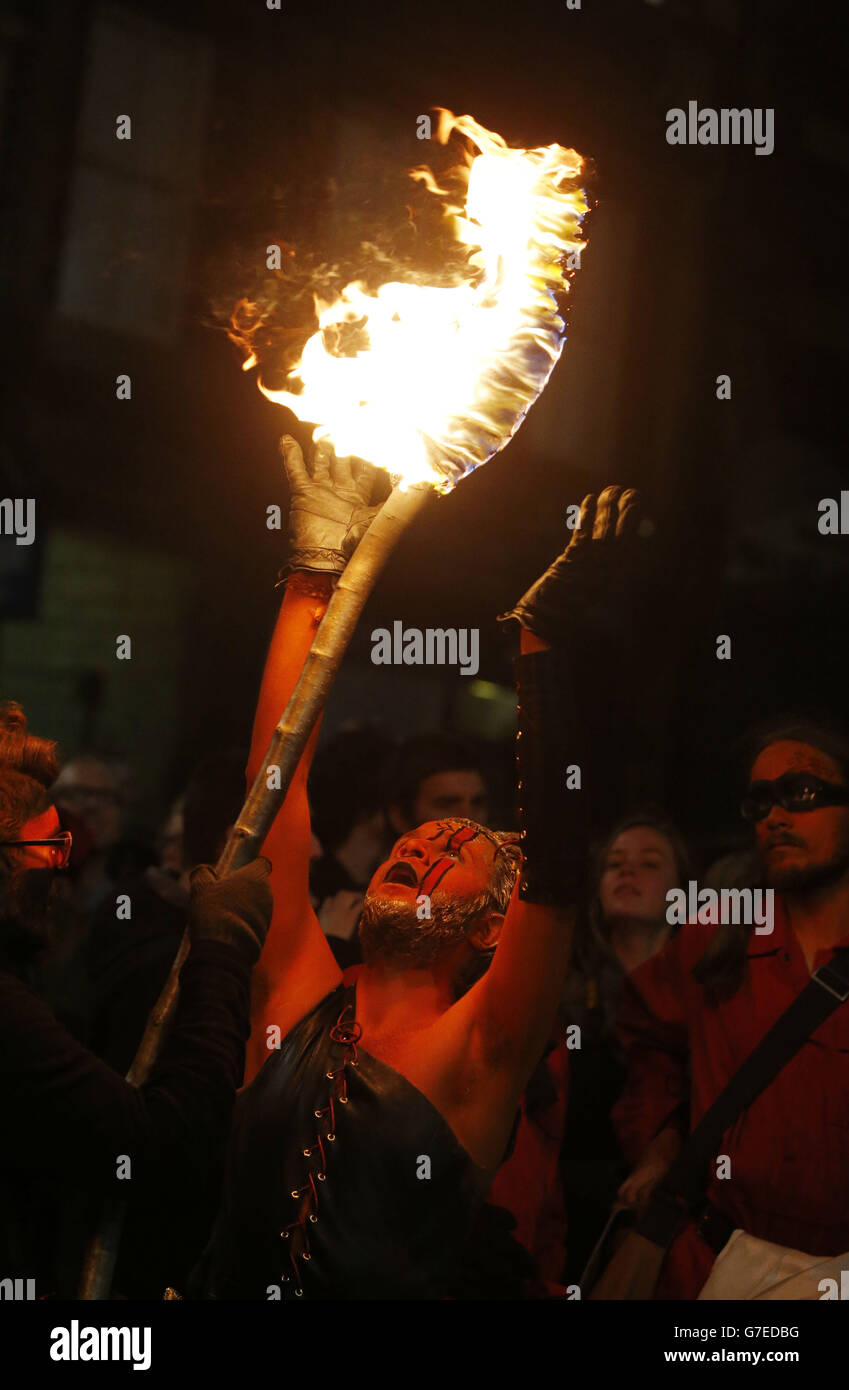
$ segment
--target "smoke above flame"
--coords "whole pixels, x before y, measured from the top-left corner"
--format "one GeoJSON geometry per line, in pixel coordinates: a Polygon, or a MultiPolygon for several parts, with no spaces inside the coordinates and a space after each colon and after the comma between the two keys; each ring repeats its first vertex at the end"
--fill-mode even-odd
{"type": "MultiPolygon", "coordinates": [[[[314,424],[313,440],[329,439],[339,457],[355,456],[379,466],[402,483],[429,482],[443,492],[502,448],[510,440],[546,383],[563,348],[565,327],[558,298],[569,289],[567,259],[585,248],[579,236],[588,201],[578,182],[583,165],[580,155],[556,144],[534,149],[516,149],[471,118],[440,109],[437,137],[444,145],[454,133],[465,140],[465,160],[439,183],[427,167],[410,173],[441,205],[462,260],[451,285],[422,283],[421,275],[369,287],[365,279],[352,281],[329,301],[312,294],[319,328],[308,337],[281,390],[258,383],[266,398],[289,408],[300,420],[314,424]]],[[[256,306],[243,299],[233,313],[230,336],[247,351],[245,371],[259,365],[249,331],[262,320],[256,306]]]]}

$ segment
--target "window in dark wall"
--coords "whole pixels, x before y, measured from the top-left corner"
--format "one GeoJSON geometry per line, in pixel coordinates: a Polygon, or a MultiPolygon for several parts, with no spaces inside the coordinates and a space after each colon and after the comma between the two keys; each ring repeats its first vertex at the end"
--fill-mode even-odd
{"type": "Polygon", "coordinates": [[[111,6],[99,10],[90,34],[58,292],[57,313],[68,319],[170,346],[176,341],[182,308],[193,204],[200,181],[204,117],[212,70],[211,46],[208,41],[141,18],[130,10],[111,6]],[[117,139],[118,118],[130,117],[130,139],[117,139]]]}

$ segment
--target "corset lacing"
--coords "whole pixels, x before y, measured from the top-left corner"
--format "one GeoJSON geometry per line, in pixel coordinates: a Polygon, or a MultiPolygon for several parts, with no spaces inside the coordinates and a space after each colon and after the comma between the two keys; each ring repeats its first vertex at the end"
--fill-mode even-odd
{"type": "Polygon", "coordinates": [[[291,1198],[299,1203],[298,1216],[281,1231],[281,1238],[288,1241],[288,1250],[292,1275],[281,1275],[281,1284],[294,1280],[296,1297],[304,1296],[298,1260],[310,1261],[311,1256],[309,1242],[309,1227],[318,1223],[318,1183],[326,1181],[326,1145],[336,1142],[335,1124],[336,1104],[348,1104],[346,1067],[358,1065],[357,1044],[362,1034],[362,1028],[353,1016],[353,1006],[349,1003],[339,1016],[329,1035],[333,1042],[346,1048],[340,1066],[326,1072],[326,1077],[331,1083],[328,1105],[313,1112],[317,1121],[327,1120],[330,1126],[323,1134],[317,1125],[314,1145],[303,1149],[303,1157],[310,1161],[304,1185],[291,1191],[291,1198]],[[317,1167],[311,1162],[317,1158],[317,1167]]]}

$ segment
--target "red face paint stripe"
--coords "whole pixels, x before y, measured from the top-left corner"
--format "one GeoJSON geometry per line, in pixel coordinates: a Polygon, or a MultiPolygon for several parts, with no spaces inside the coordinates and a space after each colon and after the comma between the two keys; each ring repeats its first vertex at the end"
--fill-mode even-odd
{"type": "Polygon", "coordinates": [[[447,848],[451,850],[455,849],[479,836],[481,830],[471,827],[461,827],[453,833],[447,843],[447,848]]]}
{"type": "Polygon", "coordinates": [[[426,873],[420,885],[420,893],[430,896],[454,863],[451,859],[443,857],[435,862],[426,873]]]}

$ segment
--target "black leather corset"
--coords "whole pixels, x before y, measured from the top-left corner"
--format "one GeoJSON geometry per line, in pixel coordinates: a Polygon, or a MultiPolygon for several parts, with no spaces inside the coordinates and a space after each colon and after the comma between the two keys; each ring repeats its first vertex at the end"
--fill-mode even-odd
{"type": "Polygon", "coordinates": [[[220,1216],[190,1291],[196,1296],[223,1299],[269,1299],[276,1284],[284,1297],[379,1299],[437,1298],[489,1187],[493,1175],[475,1164],[431,1102],[400,1074],[358,1047],[359,1025],[354,1022],[355,988],[341,985],[298,1022],[238,1100],[220,1216]]]}

